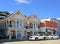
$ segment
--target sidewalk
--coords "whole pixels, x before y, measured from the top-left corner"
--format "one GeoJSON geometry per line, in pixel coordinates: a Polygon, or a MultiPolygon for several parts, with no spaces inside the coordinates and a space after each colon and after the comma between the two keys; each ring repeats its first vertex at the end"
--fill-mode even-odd
{"type": "Polygon", "coordinates": [[[0,43],[7,42],[11,42],[18,41],[22,41],[20,40],[13,39],[13,40],[6,39],[0,39],[0,43]]]}

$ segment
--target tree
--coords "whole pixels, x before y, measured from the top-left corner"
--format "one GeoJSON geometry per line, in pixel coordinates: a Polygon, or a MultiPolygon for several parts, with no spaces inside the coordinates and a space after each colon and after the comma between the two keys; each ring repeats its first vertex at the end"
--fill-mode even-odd
{"type": "Polygon", "coordinates": [[[10,13],[6,11],[4,12],[6,17],[8,17],[10,13]]]}

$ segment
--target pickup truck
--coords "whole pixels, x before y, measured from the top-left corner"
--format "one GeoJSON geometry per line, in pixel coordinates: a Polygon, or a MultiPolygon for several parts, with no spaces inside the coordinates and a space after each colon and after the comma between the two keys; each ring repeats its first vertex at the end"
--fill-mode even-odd
{"type": "Polygon", "coordinates": [[[29,37],[29,40],[37,40],[44,39],[45,41],[46,37],[47,36],[43,35],[37,34],[39,35],[33,35],[29,37]]]}

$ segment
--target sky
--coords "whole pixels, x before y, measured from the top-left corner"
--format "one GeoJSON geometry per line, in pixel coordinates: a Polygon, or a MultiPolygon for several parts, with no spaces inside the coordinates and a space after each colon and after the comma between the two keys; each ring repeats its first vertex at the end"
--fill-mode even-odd
{"type": "Polygon", "coordinates": [[[17,11],[15,10],[20,10],[22,14],[26,15],[27,16],[31,16],[29,15],[36,14],[39,18],[40,19],[44,19],[48,16],[50,18],[60,18],[60,0],[0,0],[0,11],[7,11],[11,13],[17,11]]]}

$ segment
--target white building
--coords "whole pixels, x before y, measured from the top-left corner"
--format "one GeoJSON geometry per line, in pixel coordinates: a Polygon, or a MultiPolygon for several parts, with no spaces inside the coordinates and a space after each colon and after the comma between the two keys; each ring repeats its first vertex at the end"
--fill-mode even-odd
{"type": "Polygon", "coordinates": [[[57,32],[60,37],[60,18],[46,18],[48,19],[44,19],[41,21],[47,20],[45,21],[49,21],[56,22],[58,24],[57,31],[57,32]]]}
{"type": "Polygon", "coordinates": [[[0,21],[0,30],[3,30],[3,33],[5,33],[6,36],[9,36],[9,39],[26,39],[31,35],[35,33],[35,32],[39,32],[40,27],[39,29],[40,22],[39,18],[35,15],[34,15],[27,17],[25,17],[19,10],[15,12],[10,16],[0,21]],[[4,30],[5,30],[6,31],[4,31],[4,30]],[[24,37],[25,37],[26,38],[24,38],[24,37]]]}

